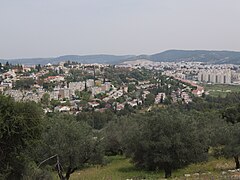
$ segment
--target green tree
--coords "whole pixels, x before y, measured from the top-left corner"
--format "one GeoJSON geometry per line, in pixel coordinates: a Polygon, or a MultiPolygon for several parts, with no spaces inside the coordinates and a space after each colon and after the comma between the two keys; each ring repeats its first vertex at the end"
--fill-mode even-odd
{"type": "Polygon", "coordinates": [[[61,102],[59,100],[55,100],[53,98],[50,102],[51,105],[53,109],[57,106],[61,105],[61,102]]]}
{"type": "Polygon", "coordinates": [[[42,128],[42,116],[43,118],[42,110],[38,108],[37,104],[32,102],[25,102],[27,103],[19,102],[15,102],[9,97],[0,96],[0,179],[21,179],[25,171],[26,166],[29,162],[31,149],[35,149],[34,148],[41,136],[42,128]]]}
{"type": "Polygon", "coordinates": [[[150,106],[151,104],[152,106],[155,101],[155,95],[151,93],[149,94],[147,94],[145,102],[145,105],[150,106]]]}
{"type": "Polygon", "coordinates": [[[129,84],[128,87],[128,92],[132,92],[135,91],[136,87],[134,84],[129,84]]]}
{"type": "Polygon", "coordinates": [[[40,64],[39,64],[35,66],[35,69],[38,71],[36,72],[40,72],[42,68],[40,64]]]}
{"type": "Polygon", "coordinates": [[[129,155],[128,150],[129,149],[131,149],[131,145],[135,143],[135,142],[129,143],[133,140],[135,140],[136,139],[132,137],[135,135],[140,132],[138,131],[139,127],[137,126],[141,123],[137,123],[133,117],[122,116],[117,119],[114,120],[109,122],[104,129],[104,137],[105,153],[108,155],[115,155],[120,154],[120,155],[124,154],[129,155]]]}
{"type": "Polygon", "coordinates": [[[77,118],[77,121],[80,121],[88,123],[92,128],[100,130],[104,128],[108,122],[109,122],[115,119],[115,117],[112,111],[108,110],[107,109],[104,113],[98,112],[83,112],[78,114],[76,118],[77,118]]]}
{"type": "MultiPolygon", "coordinates": [[[[73,116],[61,114],[57,114],[45,120],[45,126],[43,136],[43,145],[39,146],[36,154],[39,162],[52,156],[57,154],[60,162],[63,168],[63,169],[67,169],[67,172],[71,172],[70,174],[74,172],[78,168],[82,167],[86,163],[101,163],[103,156],[103,151],[101,147],[101,142],[99,138],[93,134],[92,130],[86,123],[82,122],[77,122],[73,116]]],[[[51,162],[46,162],[46,164],[52,165],[57,161],[49,161],[51,162]]]]}
{"type": "Polygon", "coordinates": [[[230,125],[229,125],[227,133],[222,134],[223,136],[228,137],[228,139],[224,145],[223,152],[226,157],[233,157],[235,162],[235,168],[238,169],[240,168],[239,158],[240,154],[240,123],[236,123],[238,124],[230,125]]]}
{"type": "Polygon", "coordinates": [[[81,96],[81,92],[79,90],[75,90],[75,95],[77,98],[78,100],[81,96]]]}
{"type": "Polygon", "coordinates": [[[229,107],[228,107],[223,111],[222,115],[224,119],[228,122],[233,123],[233,124],[236,123],[240,122],[240,105],[237,106],[229,107]]]}
{"type": "Polygon", "coordinates": [[[47,90],[48,91],[53,91],[54,89],[57,85],[55,82],[45,82],[47,83],[43,83],[43,88],[47,90]]]}
{"type": "Polygon", "coordinates": [[[191,118],[176,111],[169,111],[164,110],[157,112],[147,113],[146,116],[145,121],[140,121],[141,125],[139,129],[136,129],[138,135],[129,140],[128,150],[136,166],[152,170],[160,169],[164,169],[166,178],[171,177],[172,170],[180,168],[185,166],[191,163],[203,161],[207,158],[208,143],[206,135],[200,132],[194,122],[191,118]]]}
{"type": "Polygon", "coordinates": [[[0,73],[4,72],[3,71],[3,67],[1,62],[0,64],[0,73]]]}
{"type": "Polygon", "coordinates": [[[238,106],[230,107],[226,108],[222,114],[224,119],[227,121],[225,122],[231,123],[228,127],[228,133],[223,134],[224,136],[228,135],[228,140],[225,142],[224,147],[224,155],[228,157],[234,157],[235,162],[236,166],[236,170],[240,168],[239,158],[240,154],[240,113],[240,105],[236,105],[238,106]]]}
{"type": "Polygon", "coordinates": [[[91,96],[91,92],[82,91],[81,90],[80,95],[81,100],[88,101],[89,100],[91,96]]]}
{"type": "Polygon", "coordinates": [[[30,89],[32,85],[34,85],[35,82],[34,79],[30,78],[29,79],[25,79],[17,80],[15,84],[15,88],[18,89],[30,89]]]}
{"type": "Polygon", "coordinates": [[[41,103],[42,103],[44,107],[48,107],[50,103],[50,95],[48,93],[44,93],[41,99],[41,103]]]}

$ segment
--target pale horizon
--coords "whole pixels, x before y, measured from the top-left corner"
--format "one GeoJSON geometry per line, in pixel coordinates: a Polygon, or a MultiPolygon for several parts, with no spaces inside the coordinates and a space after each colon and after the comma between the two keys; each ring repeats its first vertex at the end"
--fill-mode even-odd
{"type": "Polygon", "coordinates": [[[145,54],[149,55],[173,49],[180,50],[215,50],[240,51],[240,24],[238,23],[240,16],[239,8],[240,4],[240,0],[203,0],[199,1],[187,0],[123,0],[119,1],[105,0],[44,0],[40,1],[24,0],[19,1],[15,0],[1,0],[0,13],[0,59],[42,58],[55,57],[66,55],[92,55],[99,54],[122,55],[138,55],[145,54]]]}
{"type": "Polygon", "coordinates": [[[240,49],[239,51],[237,50],[228,50],[222,49],[224,50],[208,49],[169,49],[167,50],[160,51],[158,52],[152,53],[146,54],[148,53],[136,54],[116,54],[104,53],[88,54],[62,54],[54,56],[38,56],[34,57],[30,56],[20,57],[4,58],[1,58],[0,56],[0,60],[6,60],[23,59],[35,59],[44,58],[42,59],[49,58],[54,58],[71,55],[81,56],[85,56],[100,55],[108,55],[119,56],[123,56],[127,55],[132,56],[149,55],[153,55],[155,54],[162,53],[169,50],[192,51],[220,51],[218,52],[224,51],[235,52],[239,52],[240,54],[240,49]]]}

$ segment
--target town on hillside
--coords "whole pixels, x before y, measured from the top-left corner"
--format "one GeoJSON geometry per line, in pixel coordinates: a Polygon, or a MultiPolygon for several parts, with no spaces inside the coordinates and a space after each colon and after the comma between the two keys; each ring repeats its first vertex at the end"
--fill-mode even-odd
{"type": "Polygon", "coordinates": [[[193,97],[200,97],[206,95],[207,93],[201,83],[216,84],[240,84],[240,73],[239,66],[235,65],[211,65],[198,62],[155,62],[144,60],[136,60],[122,63],[118,65],[98,64],[82,64],[75,62],[66,61],[58,64],[34,65],[36,66],[13,65],[8,62],[0,65],[1,76],[0,83],[0,90],[2,94],[11,96],[17,101],[34,101],[42,104],[45,112],[68,112],[72,114],[78,114],[79,112],[92,111],[104,112],[108,109],[118,113],[135,109],[142,109],[151,110],[151,107],[164,105],[172,103],[187,103],[191,102],[193,97]]]}

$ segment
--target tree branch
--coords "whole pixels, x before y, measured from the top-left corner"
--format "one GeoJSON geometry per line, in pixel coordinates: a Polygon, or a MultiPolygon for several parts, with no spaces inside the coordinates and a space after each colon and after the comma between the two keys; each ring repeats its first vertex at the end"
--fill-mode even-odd
{"type": "Polygon", "coordinates": [[[49,160],[53,158],[58,156],[58,154],[55,155],[50,157],[41,162],[38,166],[38,168],[44,163],[49,160]]]}

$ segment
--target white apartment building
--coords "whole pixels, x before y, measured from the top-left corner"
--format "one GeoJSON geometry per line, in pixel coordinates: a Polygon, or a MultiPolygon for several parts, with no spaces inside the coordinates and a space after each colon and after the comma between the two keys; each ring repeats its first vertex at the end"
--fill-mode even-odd
{"type": "Polygon", "coordinates": [[[69,89],[73,92],[77,91],[75,90],[83,91],[85,88],[85,82],[83,81],[81,82],[70,82],[69,85],[69,89]]]}
{"type": "Polygon", "coordinates": [[[93,87],[94,85],[94,79],[88,79],[86,82],[86,86],[89,87],[93,87]]]}
{"type": "Polygon", "coordinates": [[[232,80],[232,77],[231,70],[227,69],[220,70],[216,69],[212,69],[210,70],[201,70],[198,74],[198,81],[203,82],[218,84],[231,84],[232,80]]]}

